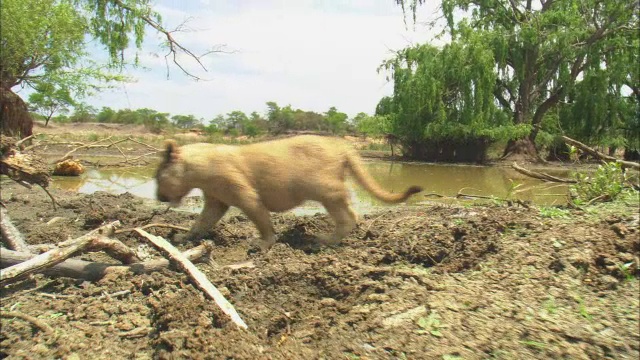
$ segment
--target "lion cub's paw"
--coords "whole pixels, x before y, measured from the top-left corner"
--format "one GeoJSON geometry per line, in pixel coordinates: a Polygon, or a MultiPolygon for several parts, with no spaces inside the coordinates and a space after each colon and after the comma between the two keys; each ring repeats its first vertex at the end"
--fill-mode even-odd
{"type": "Polygon", "coordinates": [[[251,241],[251,246],[259,248],[261,252],[265,253],[268,252],[275,243],[275,239],[272,241],[266,241],[262,239],[253,239],[255,240],[251,241]]]}
{"type": "Polygon", "coordinates": [[[316,236],[316,242],[321,245],[326,246],[334,246],[339,244],[341,239],[336,239],[334,235],[330,234],[321,234],[316,236]]]}
{"type": "Polygon", "coordinates": [[[185,244],[185,243],[203,239],[206,236],[203,234],[199,234],[190,232],[185,234],[181,234],[174,236],[173,242],[177,244],[185,244]]]}

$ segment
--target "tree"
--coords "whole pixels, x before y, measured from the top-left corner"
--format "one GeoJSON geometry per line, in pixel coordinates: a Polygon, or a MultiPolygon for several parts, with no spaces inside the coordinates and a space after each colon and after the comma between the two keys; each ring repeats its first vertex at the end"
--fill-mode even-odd
{"type": "Polygon", "coordinates": [[[514,137],[529,129],[511,125],[493,100],[493,91],[496,77],[493,68],[494,62],[490,52],[484,45],[481,37],[468,36],[467,42],[456,41],[446,45],[441,49],[430,45],[419,45],[399,51],[396,56],[383,64],[382,68],[390,71],[394,81],[394,91],[392,96],[381,100],[376,110],[376,115],[386,116],[390,133],[398,140],[407,156],[435,161],[484,161],[488,145],[499,139],[514,137]]]}
{"type": "MultiPolygon", "coordinates": [[[[636,39],[639,22],[637,1],[633,0],[534,0],[487,1],[465,0],[443,0],[441,8],[447,23],[445,31],[450,34],[453,42],[467,42],[472,38],[480,37],[493,57],[492,68],[496,75],[493,93],[495,100],[509,115],[513,124],[529,125],[531,129],[526,137],[510,140],[503,154],[527,153],[536,157],[538,151],[533,144],[542,128],[543,120],[549,111],[560,105],[580,83],[596,77],[601,80],[597,87],[590,88],[592,103],[606,102],[610,95],[620,102],[622,85],[631,82],[630,88],[638,88],[638,78],[630,78],[621,73],[621,66],[615,66],[629,60],[630,52],[637,52],[630,39],[636,39]]],[[[426,0],[395,0],[404,7],[409,4],[415,17],[416,7],[426,0]]]]}
{"type": "Polygon", "coordinates": [[[269,125],[269,130],[271,133],[278,134],[284,132],[293,128],[294,120],[294,112],[290,105],[283,108],[279,107],[276,102],[267,102],[266,104],[268,108],[267,113],[267,118],[269,125]]]}
{"type": "Polygon", "coordinates": [[[32,93],[29,97],[29,104],[31,105],[31,109],[44,117],[46,127],[51,119],[56,114],[65,114],[69,112],[69,108],[76,104],[69,93],[68,89],[55,87],[51,84],[47,83],[38,83],[35,88],[36,92],[32,93]]]}
{"type": "Polygon", "coordinates": [[[237,132],[244,134],[246,125],[249,121],[249,119],[244,112],[237,110],[227,113],[227,131],[233,129],[237,132]]]}
{"type": "Polygon", "coordinates": [[[96,118],[97,110],[93,107],[89,105],[84,104],[76,104],[74,111],[69,118],[69,122],[76,123],[84,123],[95,122],[96,118]]]}
{"type": "Polygon", "coordinates": [[[346,127],[346,123],[348,116],[347,114],[340,112],[339,113],[335,107],[331,107],[325,114],[325,118],[331,132],[335,134],[343,132],[346,127]]]}
{"type": "Polygon", "coordinates": [[[182,129],[189,129],[201,124],[200,120],[199,120],[193,115],[175,115],[171,117],[171,119],[175,126],[182,129]]]}
{"type": "Polygon", "coordinates": [[[89,39],[95,39],[104,46],[109,55],[108,65],[111,70],[121,69],[128,62],[123,52],[133,43],[140,51],[146,28],[150,27],[162,33],[166,38],[164,45],[168,49],[167,56],[189,76],[197,78],[183,68],[177,60],[177,54],[183,53],[200,63],[200,58],[176,42],[172,34],[161,25],[160,15],[152,9],[150,0],[3,0],[0,4],[0,21],[2,28],[0,35],[0,122],[2,134],[26,136],[32,132],[32,121],[24,101],[12,91],[13,87],[30,87],[37,91],[42,88],[41,84],[48,84],[69,94],[75,100],[113,81],[123,81],[124,77],[105,72],[101,64],[95,64],[89,57],[85,47],[89,39]]]}

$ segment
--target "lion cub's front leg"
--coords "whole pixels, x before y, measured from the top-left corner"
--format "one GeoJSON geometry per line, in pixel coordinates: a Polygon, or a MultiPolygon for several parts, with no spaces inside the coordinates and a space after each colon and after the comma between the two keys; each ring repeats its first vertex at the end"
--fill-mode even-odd
{"type": "Polygon", "coordinates": [[[201,239],[207,235],[212,229],[215,224],[222,218],[229,208],[229,206],[214,198],[209,197],[205,197],[205,204],[202,212],[196,222],[191,229],[186,235],[177,238],[177,242],[181,242],[197,240],[201,239]]]}
{"type": "Polygon", "coordinates": [[[253,241],[253,244],[258,246],[263,252],[267,252],[276,242],[276,238],[275,231],[272,225],[269,211],[261,202],[253,200],[255,201],[245,201],[242,205],[238,206],[254,224],[259,231],[262,239],[257,239],[253,241]]]}

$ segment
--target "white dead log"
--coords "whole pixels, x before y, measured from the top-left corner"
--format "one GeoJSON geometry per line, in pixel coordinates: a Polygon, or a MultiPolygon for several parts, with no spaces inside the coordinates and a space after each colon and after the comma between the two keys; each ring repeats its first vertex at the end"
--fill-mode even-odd
{"type": "Polygon", "coordinates": [[[162,253],[188,274],[195,284],[211,298],[212,298],[225,314],[227,314],[236,325],[244,329],[248,328],[246,324],[241,318],[234,308],[220,292],[194,264],[182,255],[176,248],[163,238],[158,236],[153,235],[141,229],[134,230],[147,239],[162,253]]]}
{"type": "Polygon", "coordinates": [[[38,255],[22,263],[14,265],[4,269],[0,270],[0,285],[4,286],[8,283],[27,275],[39,272],[54,265],[62,262],[72,256],[79,251],[90,245],[97,237],[104,237],[112,235],[116,228],[120,223],[116,221],[92,231],[78,238],[60,243],[58,248],[49,251],[38,255]]]}
{"type": "MultiPolygon", "coordinates": [[[[100,279],[108,273],[127,270],[135,274],[150,273],[168,267],[170,263],[169,260],[163,258],[127,265],[117,265],[108,263],[87,261],[75,259],[68,259],[51,267],[42,270],[43,274],[56,277],[58,276],[95,281],[100,279]]],[[[0,267],[6,267],[18,264],[33,258],[36,255],[0,248],[0,267]]],[[[212,245],[204,244],[183,252],[183,255],[191,261],[207,261],[205,256],[209,253],[212,245]]]]}

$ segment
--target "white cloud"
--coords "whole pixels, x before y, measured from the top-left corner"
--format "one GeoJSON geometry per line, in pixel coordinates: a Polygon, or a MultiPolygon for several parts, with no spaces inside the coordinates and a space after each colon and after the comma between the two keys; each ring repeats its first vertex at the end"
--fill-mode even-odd
{"type": "MultiPolygon", "coordinates": [[[[384,74],[378,74],[376,70],[383,60],[391,56],[390,50],[398,50],[412,43],[424,42],[432,37],[426,28],[417,25],[413,33],[412,19],[408,18],[409,30],[405,28],[402,11],[392,0],[321,1],[246,1],[233,2],[213,1],[187,2],[175,1],[159,3],[156,8],[169,28],[175,27],[187,18],[192,17],[188,24],[193,31],[174,35],[195,53],[201,53],[217,44],[225,44],[236,53],[211,55],[203,60],[210,72],[201,72],[193,60],[180,56],[180,61],[190,70],[210,81],[189,81],[176,66],[171,65],[171,78],[167,81],[164,52],[157,50],[159,35],[149,33],[147,45],[140,55],[140,62],[151,70],[129,72],[140,80],[116,91],[106,91],[90,100],[95,107],[108,106],[115,108],[131,107],[136,108],[147,107],[174,114],[193,114],[208,120],[219,114],[235,110],[264,112],[266,101],[275,101],[282,105],[290,104],[295,108],[324,112],[332,105],[352,116],[361,111],[372,113],[381,97],[391,93],[391,85],[386,83],[384,74]]],[[[433,18],[434,5],[422,5],[421,20],[433,18]]]]}

